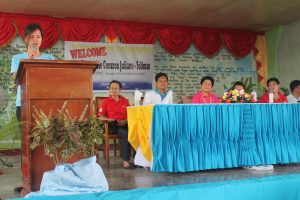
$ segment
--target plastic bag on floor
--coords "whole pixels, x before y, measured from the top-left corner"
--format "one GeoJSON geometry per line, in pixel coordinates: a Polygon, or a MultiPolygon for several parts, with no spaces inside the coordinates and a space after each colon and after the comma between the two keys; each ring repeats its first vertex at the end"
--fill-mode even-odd
{"type": "Polygon", "coordinates": [[[59,195],[67,195],[88,193],[108,191],[109,188],[107,180],[99,164],[96,163],[96,156],[84,159],[83,159],[73,164],[67,164],[57,165],[54,170],[50,171],[44,173],[42,180],[41,186],[39,192],[32,192],[25,196],[27,197],[37,196],[41,196],[48,195],[46,196],[59,195]]]}

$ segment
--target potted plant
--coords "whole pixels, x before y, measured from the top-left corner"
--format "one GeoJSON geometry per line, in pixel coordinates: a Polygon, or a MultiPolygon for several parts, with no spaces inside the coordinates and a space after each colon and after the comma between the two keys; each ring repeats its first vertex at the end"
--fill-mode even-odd
{"type": "Polygon", "coordinates": [[[104,132],[104,124],[102,123],[93,116],[91,116],[84,118],[88,108],[88,104],[84,109],[81,114],[79,119],[75,118],[77,117],[72,118],[66,108],[67,102],[65,102],[55,115],[50,111],[48,115],[41,110],[37,110],[34,106],[34,112],[33,116],[35,120],[35,125],[32,130],[31,136],[32,140],[30,147],[31,149],[35,149],[37,146],[41,145],[43,146],[45,155],[49,156],[54,162],[56,164],[64,163],[68,161],[72,157],[78,154],[82,154],[87,157],[95,155],[97,152],[97,148],[94,147],[100,144],[101,137],[104,132]]]}

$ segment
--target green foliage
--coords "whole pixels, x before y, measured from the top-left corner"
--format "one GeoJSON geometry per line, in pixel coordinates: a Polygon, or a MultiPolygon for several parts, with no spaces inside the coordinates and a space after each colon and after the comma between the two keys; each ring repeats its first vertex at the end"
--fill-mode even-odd
{"type": "Polygon", "coordinates": [[[10,69],[10,60],[6,59],[0,59],[0,83],[3,87],[5,89],[13,88],[14,83],[11,76],[10,69]]]}
{"type": "Polygon", "coordinates": [[[79,127],[82,133],[80,140],[81,149],[85,156],[89,157],[96,154],[97,150],[95,149],[95,145],[100,144],[101,140],[101,137],[104,133],[104,124],[99,121],[101,120],[99,120],[93,116],[89,116],[86,121],[80,122],[79,123],[79,127]]]}
{"type": "Polygon", "coordinates": [[[0,140],[11,140],[20,139],[20,124],[17,119],[16,116],[13,116],[11,120],[7,123],[6,124],[1,126],[0,129],[0,140]]]}
{"type": "Polygon", "coordinates": [[[10,140],[19,139],[20,137],[20,132],[19,127],[20,125],[16,118],[15,113],[16,108],[15,104],[16,92],[16,85],[15,85],[10,72],[10,59],[6,58],[1,58],[3,59],[0,59],[0,91],[0,126],[0,140],[10,140]]]}
{"type": "Polygon", "coordinates": [[[3,58],[4,59],[0,59],[0,85],[4,90],[6,93],[7,97],[9,101],[14,101],[15,103],[16,93],[16,88],[17,90],[16,83],[15,85],[13,78],[12,80],[12,76],[10,72],[10,65],[11,60],[3,58]]]}
{"type": "Polygon", "coordinates": [[[53,115],[51,110],[48,116],[41,110],[34,108],[34,112],[33,116],[36,124],[33,129],[31,134],[32,142],[29,148],[33,149],[40,145],[43,145],[45,155],[49,156],[56,164],[66,162],[74,155],[78,153],[83,152],[87,156],[95,155],[96,152],[95,145],[98,144],[104,129],[104,125],[99,122],[98,123],[96,118],[91,116],[86,119],[84,119],[88,106],[88,104],[82,112],[78,121],[76,118],[72,118],[66,108],[67,102],[65,102],[60,110],[59,108],[57,115],[53,115]]]}
{"type": "Polygon", "coordinates": [[[290,94],[290,90],[288,88],[282,87],[279,89],[285,94],[283,95],[288,96],[290,94]]]}

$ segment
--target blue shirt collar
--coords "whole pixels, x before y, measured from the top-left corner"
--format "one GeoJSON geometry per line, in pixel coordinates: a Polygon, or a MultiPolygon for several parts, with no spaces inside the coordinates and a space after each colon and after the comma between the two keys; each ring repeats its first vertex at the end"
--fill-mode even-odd
{"type": "Polygon", "coordinates": [[[162,100],[167,96],[168,92],[168,90],[165,90],[167,91],[163,94],[161,94],[157,88],[155,88],[155,92],[160,95],[160,96],[162,100]]]}

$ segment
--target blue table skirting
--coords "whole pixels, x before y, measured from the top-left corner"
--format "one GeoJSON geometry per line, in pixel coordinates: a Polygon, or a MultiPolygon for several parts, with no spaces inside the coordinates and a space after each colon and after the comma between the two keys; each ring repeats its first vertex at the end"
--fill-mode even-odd
{"type": "Polygon", "coordinates": [[[152,122],[152,127],[151,136],[153,156],[153,166],[152,170],[155,172],[181,172],[220,168],[230,168],[242,166],[247,166],[271,164],[300,162],[300,144],[299,140],[300,132],[300,105],[296,104],[207,104],[203,105],[158,105],[154,106],[152,122]]]}
{"type": "Polygon", "coordinates": [[[300,200],[300,174],[290,174],[292,175],[266,177],[241,180],[234,180],[223,182],[181,185],[152,188],[144,188],[120,191],[112,191],[99,193],[64,196],[41,196],[29,198],[32,200],[105,200],[131,200],[135,199],[152,200],[160,199],[169,200],[181,200],[183,199],[196,200],[200,199],[205,200],[266,200],[300,200]]]}

